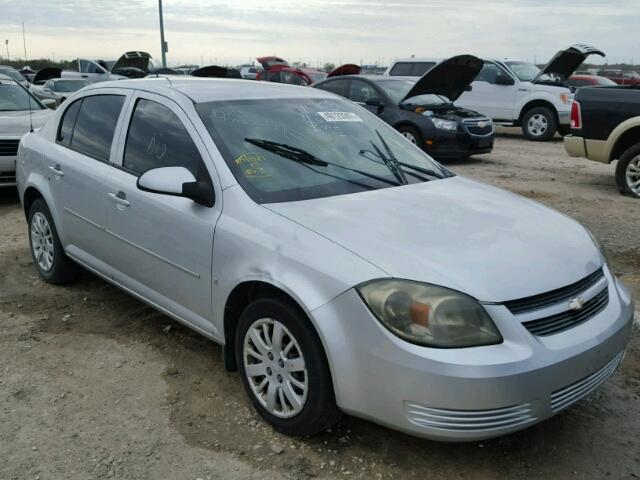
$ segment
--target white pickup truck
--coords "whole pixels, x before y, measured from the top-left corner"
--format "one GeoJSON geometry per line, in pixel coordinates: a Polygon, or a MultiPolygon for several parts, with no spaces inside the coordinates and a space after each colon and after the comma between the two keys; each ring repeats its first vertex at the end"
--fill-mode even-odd
{"type": "MultiPolygon", "coordinates": [[[[605,55],[601,51],[591,46],[578,44],[558,52],[542,70],[530,63],[519,61],[485,59],[483,68],[471,85],[471,90],[464,93],[456,102],[457,106],[480,112],[492,118],[497,125],[521,126],[524,136],[531,140],[547,140],[553,137],[556,131],[563,135],[569,132],[571,103],[574,95],[565,82],[590,54],[605,55]]],[[[421,62],[425,59],[397,59],[386,72],[393,76],[395,63],[421,62]]]]}
{"type": "Polygon", "coordinates": [[[81,59],[77,59],[78,71],[62,71],[60,75],[64,78],[82,78],[92,83],[111,80],[115,80],[127,78],[134,78],[138,76],[145,76],[152,65],[151,59],[151,55],[146,52],[137,51],[125,52],[117,61],[112,61],[81,59]]]}

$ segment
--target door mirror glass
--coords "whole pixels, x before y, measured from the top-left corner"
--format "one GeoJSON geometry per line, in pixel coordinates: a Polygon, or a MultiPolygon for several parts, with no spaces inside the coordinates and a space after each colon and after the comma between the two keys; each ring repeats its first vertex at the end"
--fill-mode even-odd
{"type": "Polygon", "coordinates": [[[495,83],[498,85],[503,85],[508,86],[516,84],[514,80],[511,76],[503,74],[498,74],[495,79],[495,83]]]}
{"type": "Polygon", "coordinates": [[[203,181],[197,181],[192,173],[187,169],[183,167],[162,167],[149,170],[142,174],[137,181],[137,187],[141,190],[153,193],[183,197],[191,199],[195,202],[209,207],[213,206],[214,200],[214,193],[210,183],[203,181]]]}

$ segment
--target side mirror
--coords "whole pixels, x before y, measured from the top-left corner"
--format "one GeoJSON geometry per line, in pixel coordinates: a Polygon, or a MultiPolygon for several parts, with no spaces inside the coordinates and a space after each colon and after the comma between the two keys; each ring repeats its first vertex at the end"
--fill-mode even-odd
{"type": "Polygon", "coordinates": [[[364,103],[368,106],[376,107],[377,108],[377,112],[378,114],[382,112],[384,108],[384,104],[383,103],[380,99],[372,98],[371,99],[367,99],[364,103]]]}
{"type": "Polygon", "coordinates": [[[163,167],[149,170],[140,176],[137,181],[137,186],[140,190],[154,193],[188,198],[199,204],[209,207],[214,206],[215,195],[212,187],[208,182],[202,181],[197,181],[191,172],[183,167],[163,167]]]}
{"type": "Polygon", "coordinates": [[[470,84],[468,85],[464,88],[465,93],[466,92],[472,91],[472,85],[470,84]]]}
{"type": "Polygon", "coordinates": [[[503,74],[500,74],[496,76],[495,83],[498,85],[510,86],[515,84],[514,80],[511,76],[503,74]]]}
{"type": "Polygon", "coordinates": [[[44,99],[40,101],[48,108],[51,109],[55,109],[57,105],[57,101],[54,99],[44,99]]]}

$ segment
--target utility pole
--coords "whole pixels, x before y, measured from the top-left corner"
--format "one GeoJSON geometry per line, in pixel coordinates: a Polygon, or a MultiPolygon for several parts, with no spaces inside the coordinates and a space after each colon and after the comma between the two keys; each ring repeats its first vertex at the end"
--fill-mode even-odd
{"type": "Polygon", "coordinates": [[[28,62],[27,59],[26,40],[25,31],[25,27],[24,22],[22,22],[23,38],[24,53],[25,61],[25,66],[28,62]]]}
{"type": "Polygon", "coordinates": [[[163,15],[162,0],[158,0],[159,8],[159,14],[160,32],[161,46],[162,66],[165,67],[167,66],[166,61],[166,54],[168,51],[168,46],[165,41],[164,32],[163,15]]]}
{"type": "Polygon", "coordinates": [[[7,55],[7,60],[10,60],[9,47],[9,40],[7,39],[6,38],[5,43],[7,55]]]}

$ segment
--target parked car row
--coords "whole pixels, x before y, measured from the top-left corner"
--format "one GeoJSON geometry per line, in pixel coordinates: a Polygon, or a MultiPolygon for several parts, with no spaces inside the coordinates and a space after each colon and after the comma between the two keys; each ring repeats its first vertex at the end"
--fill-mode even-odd
{"type": "MultiPolygon", "coordinates": [[[[614,276],[601,243],[578,222],[521,196],[453,174],[381,119],[384,113],[416,123],[427,139],[433,130],[463,129],[465,120],[482,121],[477,113],[446,104],[457,97],[484,63],[475,57],[461,56],[439,64],[416,82],[390,77],[349,76],[332,78],[314,88],[227,79],[151,78],[91,84],[70,97],[41,129],[25,135],[18,150],[17,184],[28,225],[30,251],[39,276],[54,285],[72,282],[83,267],[221,345],[226,369],[237,372],[256,411],[279,432],[297,436],[317,434],[332,426],[344,412],[414,435],[445,441],[470,441],[503,435],[534,425],[568,408],[604,383],[621,363],[632,329],[634,306],[628,289],[614,276]],[[347,99],[329,92],[332,83],[347,99]]],[[[30,92],[11,81],[19,96],[29,102],[30,92]]]]}

